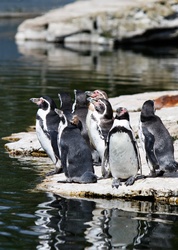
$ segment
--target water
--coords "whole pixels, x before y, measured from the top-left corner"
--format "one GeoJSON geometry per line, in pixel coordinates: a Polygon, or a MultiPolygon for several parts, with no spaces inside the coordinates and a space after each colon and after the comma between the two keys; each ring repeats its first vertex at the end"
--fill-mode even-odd
{"type": "MultiPolygon", "coordinates": [[[[119,249],[123,248],[132,249],[178,249],[178,208],[175,204],[170,206],[151,202],[138,201],[100,200],[88,200],[66,199],[47,193],[34,191],[35,187],[44,177],[34,160],[22,158],[18,159],[9,156],[4,147],[5,141],[1,140],[0,145],[0,249],[41,249],[119,249]]],[[[178,83],[178,74],[177,70],[178,58],[178,49],[174,47],[159,48],[143,47],[125,48],[113,51],[109,49],[81,46],[72,46],[65,48],[53,44],[37,43],[15,44],[14,37],[17,25],[23,20],[19,19],[1,19],[0,26],[0,131],[0,138],[12,133],[24,131],[31,125],[35,123],[36,108],[28,101],[32,97],[36,97],[47,94],[54,98],[58,105],[57,93],[65,89],[72,94],[74,89],[104,89],[110,97],[126,94],[140,93],[146,91],[169,90],[177,89],[178,83]]]]}
{"type": "Polygon", "coordinates": [[[29,12],[34,13],[38,12],[38,13],[42,12],[47,11],[50,9],[54,9],[64,5],[68,3],[74,2],[75,0],[37,0],[39,1],[33,0],[28,1],[26,0],[8,0],[8,2],[5,0],[1,0],[0,3],[0,12],[5,13],[17,12],[24,13],[29,12]]]}

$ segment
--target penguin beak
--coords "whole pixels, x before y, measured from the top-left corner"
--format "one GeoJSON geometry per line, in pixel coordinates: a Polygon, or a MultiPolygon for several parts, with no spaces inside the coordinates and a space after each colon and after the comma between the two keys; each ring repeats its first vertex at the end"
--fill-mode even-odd
{"type": "Polygon", "coordinates": [[[91,96],[93,92],[89,91],[85,91],[85,94],[90,97],[91,97],[91,96]]]}
{"type": "Polygon", "coordinates": [[[94,98],[90,97],[88,97],[87,100],[91,103],[93,104],[97,102],[96,101],[94,98]]]}
{"type": "Polygon", "coordinates": [[[38,105],[40,105],[43,100],[42,98],[30,98],[30,101],[38,105]]]}

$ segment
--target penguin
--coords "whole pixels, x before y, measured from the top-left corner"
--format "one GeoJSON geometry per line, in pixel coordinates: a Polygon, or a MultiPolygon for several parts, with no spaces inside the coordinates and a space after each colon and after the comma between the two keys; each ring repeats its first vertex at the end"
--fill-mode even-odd
{"type": "Polygon", "coordinates": [[[92,98],[89,98],[89,101],[93,104],[95,109],[93,113],[91,115],[90,134],[92,143],[98,152],[101,160],[101,169],[102,175],[105,179],[106,178],[110,177],[110,170],[106,167],[108,166],[103,166],[103,162],[105,149],[105,145],[108,134],[109,131],[112,126],[113,122],[113,111],[110,103],[108,100],[101,98],[103,99],[96,100],[92,98]]]}
{"type": "Polygon", "coordinates": [[[140,119],[139,129],[140,133],[140,139],[143,145],[144,150],[146,155],[146,159],[150,170],[150,176],[154,177],[157,176],[162,176],[166,171],[173,172],[177,170],[178,164],[174,158],[174,150],[173,141],[168,131],[164,125],[161,119],[155,114],[154,101],[150,100],[146,100],[148,101],[144,102],[141,110],[140,119]]]}
{"type": "Polygon", "coordinates": [[[141,167],[140,156],[136,140],[132,129],[130,125],[129,113],[128,113],[127,109],[123,107],[119,107],[116,111],[116,113],[112,127],[109,132],[107,138],[103,164],[109,164],[110,171],[113,178],[112,185],[113,188],[117,188],[121,185],[121,181],[125,181],[125,186],[131,185],[134,183],[138,173],[138,171],[141,167]]]}
{"type": "Polygon", "coordinates": [[[61,163],[63,167],[64,172],[67,179],[66,182],[89,183],[93,183],[97,182],[97,177],[94,173],[94,170],[92,160],[91,152],[83,137],[79,128],[78,123],[80,122],[79,118],[75,115],[73,117],[69,122],[66,117],[62,111],[58,109],[55,109],[55,112],[59,115],[60,119],[58,130],[58,146],[61,157],[61,163]]]}
{"type": "Polygon", "coordinates": [[[60,92],[62,93],[58,93],[58,95],[60,102],[60,110],[62,110],[67,118],[67,119],[71,119],[72,117],[72,105],[73,107],[72,99],[69,93],[65,92],[60,92]]]}
{"type": "MultiPolygon", "coordinates": [[[[86,118],[86,127],[88,134],[90,142],[92,149],[92,155],[94,160],[94,164],[97,165],[101,165],[101,158],[100,160],[99,155],[92,141],[92,137],[90,133],[91,129],[92,120],[91,117],[92,113],[95,111],[94,104],[93,106],[92,102],[89,102],[87,115],[86,118]]],[[[102,90],[95,90],[93,91],[85,91],[86,94],[88,98],[94,98],[96,100],[103,98],[108,100],[108,97],[106,93],[102,90]]]]}
{"type": "Polygon", "coordinates": [[[88,108],[89,102],[87,99],[87,96],[85,92],[81,90],[74,90],[75,100],[73,104],[72,110],[72,114],[75,115],[77,115],[79,119],[81,122],[81,129],[80,127],[81,133],[82,135],[90,149],[92,153],[92,158],[95,165],[98,160],[95,159],[98,159],[95,151],[94,150],[93,146],[90,142],[90,137],[89,139],[88,131],[86,125],[86,117],[88,112],[88,108]]]}
{"type": "Polygon", "coordinates": [[[62,171],[59,152],[58,147],[57,140],[59,121],[60,123],[60,118],[56,113],[55,111],[54,111],[57,107],[53,99],[48,96],[43,96],[39,98],[32,98],[29,100],[38,105],[38,110],[36,116],[36,131],[37,137],[42,147],[55,165],[55,171],[50,172],[48,175],[60,173],[62,171]]]}

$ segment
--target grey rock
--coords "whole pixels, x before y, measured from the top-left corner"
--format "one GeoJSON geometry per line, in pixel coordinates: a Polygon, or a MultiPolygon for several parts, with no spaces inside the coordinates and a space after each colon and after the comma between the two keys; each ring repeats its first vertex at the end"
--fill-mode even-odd
{"type": "Polygon", "coordinates": [[[77,1],[58,9],[52,10],[41,16],[31,19],[25,20],[18,28],[16,36],[16,41],[35,40],[43,40],[48,42],[75,43],[90,43],[103,44],[111,46],[118,43],[134,43],[160,41],[170,41],[177,39],[178,35],[178,0],[173,0],[169,1],[165,0],[160,1],[156,0],[147,0],[149,1],[137,0],[133,1],[129,0],[109,0],[90,0],[88,1],[77,1]]]}

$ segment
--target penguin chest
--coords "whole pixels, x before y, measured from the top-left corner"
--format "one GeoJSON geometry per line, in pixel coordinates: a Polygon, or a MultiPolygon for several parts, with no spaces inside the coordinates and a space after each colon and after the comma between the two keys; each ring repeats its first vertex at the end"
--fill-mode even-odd
{"type": "Polygon", "coordinates": [[[103,138],[102,137],[101,132],[100,132],[98,127],[97,122],[96,122],[92,120],[91,121],[90,131],[91,141],[92,143],[98,152],[101,159],[103,159],[105,147],[105,142],[103,138]]]}
{"type": "Polygon", "coordinates": [[[37,137],[42,147],[54,163],[56,162],[56,158],[52,147],[51,145],[51,141],[48,135],[47,134],[42,128],[38,119],[36,122],[36,131],[37,137]]]}
{"type": "Polygon", "coordinates": [[[128,134],[123,132],[119,132],[115,133],[110,136],[109,147],[109,163],[111,171],[113,177],[117,178],[126,179],[137,174],[138,168],[138,161],[136,153],[132,142],[128,134]]]}

